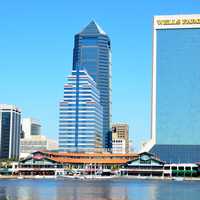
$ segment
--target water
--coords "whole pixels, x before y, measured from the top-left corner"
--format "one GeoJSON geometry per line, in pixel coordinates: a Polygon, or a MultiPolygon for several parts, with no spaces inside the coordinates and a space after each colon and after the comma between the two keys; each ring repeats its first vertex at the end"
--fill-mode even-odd
{"type": "Polygon", "coordinates": [[[41,180],[0,180],[0,200],[68,200],[200,200],[200,182],[196,181],[184,181],[180,182],[172,181],[139,180],[128,179],[114,180],[56,180],[41,180]]]}

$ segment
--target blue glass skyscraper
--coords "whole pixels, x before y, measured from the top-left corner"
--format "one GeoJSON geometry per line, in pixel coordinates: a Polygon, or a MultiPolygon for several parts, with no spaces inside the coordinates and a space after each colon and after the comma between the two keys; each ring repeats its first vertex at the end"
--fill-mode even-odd
{"type": "Polygon", "coordinates": [[[200,161],[200,80],[200,61],[199,57],[200,47],[200,15],[176,15],[172,16],[157,16],[154,18],[153,49],[153,74],[152,107],[152,136],[150,152],[155,154],[163,160],[170,162],[195,162],[200,161]]]}
{"type": "Polygon", "coordinates": [[[73,70],[76,70],[77,66],[84,66],[87,71],[92,78],[96,81],[98,90],[100,91],[100,102],[103,107],[103,144],[104,148],[111,148],[112,141],[111,124],[111,44],[110,40],[106,33],[92,20],[91,23],[87,26],[79,33],[75,35],[74,47],[73,54],[73,70]]]}
{"type": "Polygon", "coordinates": [[[14,105],[0,104],[0,158],[15,159],[19,159],[20,142],[21,126],[20,128],[21,118],[21,111],[15,106],[14,105]]]}
{"type": "Polygon", "coordinates": [[[64,99],[60,102],[59,133],[59,147],[61,151],[92,152],[98,151],[102,151],[102,136],[103,132],[102,111],[102,107],[100,104],[100,98],[98,89],[96,87],[96,83],[87,72],[87,71],[81,68],[77,67],[68,78],[68,82],[64,86],[64,99]]]}

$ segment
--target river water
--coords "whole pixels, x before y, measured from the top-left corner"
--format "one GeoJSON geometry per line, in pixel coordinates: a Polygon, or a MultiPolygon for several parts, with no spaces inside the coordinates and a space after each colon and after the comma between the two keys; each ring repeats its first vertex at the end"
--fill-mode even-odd
{"type": "Polygon", "coordinates": [[[200,200],[200,181],[166,181],[146,180],[124,179],[100,180],[63,180],[45,179],[29,180],[25,179],[19,180],[0,180],[0,200],[200,200]]]}

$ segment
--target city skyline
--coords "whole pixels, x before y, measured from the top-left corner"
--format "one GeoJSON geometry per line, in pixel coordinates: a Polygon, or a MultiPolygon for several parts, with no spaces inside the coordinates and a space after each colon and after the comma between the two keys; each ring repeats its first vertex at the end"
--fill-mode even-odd
{"type": "Polygon", "coordinates": [[[112,122],[122,121],[128,123],[130,127],[130,140],[134,134],[134,144],[138,144],[137,150],[141,141],[150,139],[150,108],[152,53],[151,54],[152,40],[152,21],[154,15],[198,13],[200,8],[200,2],[190,2],[182,1],[180,6],[179,1],[161,3],[161,1],[157,1],[148,4],[127,2],[128,4],[107,2],[105,8],[101,4],[95,5],[88,2],[84,5],[82,2],[77,8],[75,3],[50,3],[48,4],[35,1],[28,4],[24,1],[21,5],[15,2],[11,4],[5,2],[1,7],[1,14],[0,22],[2,29],[1,33],[0,64],[2,72],[0,75],[1,84],[0,89],[3,95],[0,96],[1,103],[14,104],[22,108],[23,116],[32,116],[41,120],[44,125],[44,133],[52,138],[56,139],[58,130],[58,104],[59,100],[62,95],[62,88],[64,81],[63,74],[69,75],[71,69],[72,61],[73,36],[86,24],[94,18],[106,31],[112,39],[113,61],[113,118],[112,122]],[[76,9],[80,12],[75,16],[73,10],[68,8],[70,7],[76,9]],[[126,9],[122,16],[117,15],[121,9],[126,9]],[[149,10],[139,18],[138,18],[144,10],[149,10]],[[106,12],[101,12],[103,8],[106,12]],[[58,7],[59,13],[56,10],[58,7]]]}

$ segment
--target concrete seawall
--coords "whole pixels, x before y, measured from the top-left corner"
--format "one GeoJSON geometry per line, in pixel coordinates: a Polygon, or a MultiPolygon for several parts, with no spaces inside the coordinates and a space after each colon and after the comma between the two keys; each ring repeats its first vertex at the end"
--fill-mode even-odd
{"type": "MultiPolygon", "coordinates": [[[[115,176],[111,178],[111,179],[115,178],[113,179],[131,179],[135,180],[133,179],[146,180],[170,180],[181,181],[179,180],[184,181],[200,181],[200,177],[153,177],[137,176],[115,176]]],[[[0,176],[0,180],[3,179],[56,179],[59,177],[53,176],[23,176],[7,175],[2,175],[0,176]]],[[[96,178],[92,179],[95,180],[95,179],[96,178]]]]}

